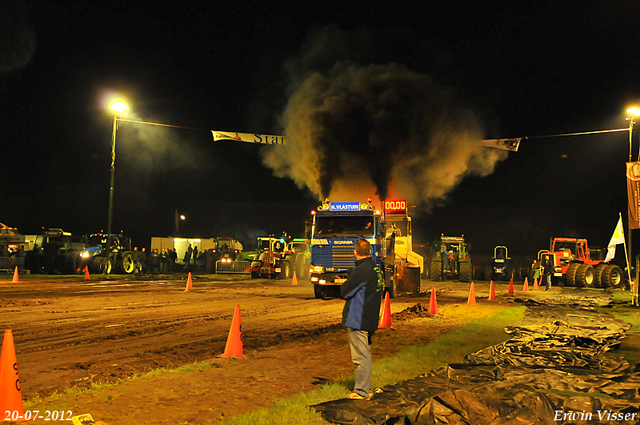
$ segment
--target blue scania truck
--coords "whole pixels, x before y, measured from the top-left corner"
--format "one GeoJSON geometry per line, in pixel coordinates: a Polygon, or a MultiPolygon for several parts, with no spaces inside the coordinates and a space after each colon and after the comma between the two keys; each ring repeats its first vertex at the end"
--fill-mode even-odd
{"type": "Polygon", "coordinates": [[[315,298],[323,299],[329,296],[339,296],[340,285],[346,281],[349,272],[355,265],[354,245],[359,238],[366,238],[371,244],[372,257],[384,276],[385,290],[392,298],[402,293],[418,293],[420,289],[420,277],[423,267],[423,258],[412,251],[412,242],[411,219],[408,215],[406,201],[385,201],[383,211],[377,210],[369,199],[367,203],[353,202],[331,202],[328,198],[312,214],[310,273],[310,280],[314,287],[315,298]]]}

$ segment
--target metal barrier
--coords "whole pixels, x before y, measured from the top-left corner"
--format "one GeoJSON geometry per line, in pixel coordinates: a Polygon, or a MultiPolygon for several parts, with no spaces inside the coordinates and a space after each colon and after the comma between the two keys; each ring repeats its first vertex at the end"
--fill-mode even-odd
{"type": "Polygon", "coordinates": [[[219,259],[216,263],[215,272],[216,274],[221,273],[245,273],[250,274],[250,261],[241,261],[223,262],[219,259]]]}

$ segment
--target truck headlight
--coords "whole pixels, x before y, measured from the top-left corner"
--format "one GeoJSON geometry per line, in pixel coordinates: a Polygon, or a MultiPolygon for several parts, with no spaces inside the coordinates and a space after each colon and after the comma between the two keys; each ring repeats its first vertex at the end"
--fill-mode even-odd
{"type": "Polygon", "coordinates": [[[88,258],[90,257],[90,253],[87,251],[82,251],[80,255],[83,258],[88,258]]]}
{"type": "Polygon", "coordinates": [[[313,273],[319,274],[324,273],[325,269],[324,266],[313,266],[310,268],[310,272],[313,273]]]}

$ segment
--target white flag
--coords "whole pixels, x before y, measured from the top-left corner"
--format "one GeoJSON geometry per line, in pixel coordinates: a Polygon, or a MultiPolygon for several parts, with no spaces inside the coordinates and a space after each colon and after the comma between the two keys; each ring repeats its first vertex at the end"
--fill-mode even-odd
{"type": "Polygon", "coordinates": [[[620,217],[612,236],[612,237],[608,245],[608,249],[607,254],[605,260],[607,262],[614,258],[616,249],[616,245],[625,243],[623,226],[622,222],[622,218],[620,217]]]}

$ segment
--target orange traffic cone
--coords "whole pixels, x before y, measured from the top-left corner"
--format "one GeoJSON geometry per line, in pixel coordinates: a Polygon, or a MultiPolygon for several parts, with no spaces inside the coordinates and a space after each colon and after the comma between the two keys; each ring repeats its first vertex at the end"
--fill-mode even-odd
{"type": "Polygon", "coordinates": [[[388,291],[385,296],[385,301],[383,307],[381,316],[379,322],[378,328],[391,328],[393,329],[391,316],[390,309],[390,299],[388,291]]]}
{"type": "Polygon", "coordinates": [[[529,277],[525,277],[523,287],[523,292],[527,292],[529,291],[528,278],[529,277]]]}
{"type": "Polygon", "coordinates": [[[243,351],[243,347],[241,331],[240,314],[240,308],[238,304],[236,306],[230,330],[226,344],[224,353],[217,357],[226,358],[231,357],[240,358],[244,358],[243,351]]]}
{"type": "Polygon", "coordinates": [[[86,280],[90,280],[90,276],[88,268],[88,265],[85,265],[84,272],[85,276],[84,274],[84,279],[86,280]]]}
{"type": "Polygon", "coordinates": [[[437,304],[436,297],[435,288],[432,288],[430,300],[429,309],[429,313],[436,315],[438,314],[437,304]]]}
{"type": "Polygon", "coordinates": [[[534,281],[533,290],[539,290],[538,280],[537,277],[534,277],[534,281]]]}
{"type": "Polygon", "coordinates": [[[17,283],[19,282],[19,278],[18,267],[16,266],[14,271],[13,280],[12,278],[12,283],[17,283]]]}
{"type": "Polygon", "coordinates": [[[192,276],[191,272],[189,272],[188,277],[187,283],[185,291],[189,291],[193,290],[192,280],[192,276]]]}
{"type": "Polygon", "coordinates": [[[489,300],[497,300],[494,287],[494,283],[492,279],[491,281],[490,284],[490,289],[489,300]]]}
{"type": "MultiPolygon", "coordinates": [[[[13,338],[11,330],[5,330],[0,359],[0,408],[1,412],[10,412],[8,418],[17,417],[23,417],[23,403],[22,398],[13,338]]],[[[16,422],[23,422],[23,419],[16,422]]]]}
{"type": "Polygon", "coordinates": [[[295,270],[294,269],[292,284],[292,286],[296,286],[298,284],[297,277],[295,270]]]}
{"type": "Polygon", "coordinates": [[[513,276],[510,280],[509,288],[508,290],[508,294],[513,295],[515,294],[513,283],[513,276]]]}
{"type": "Polygon", "coordinates": [[[473,281],[472,280],[471,285],[468,300],[467,305],[474,306],[476,305],[475,290],[475,286],[473,281]]]}

